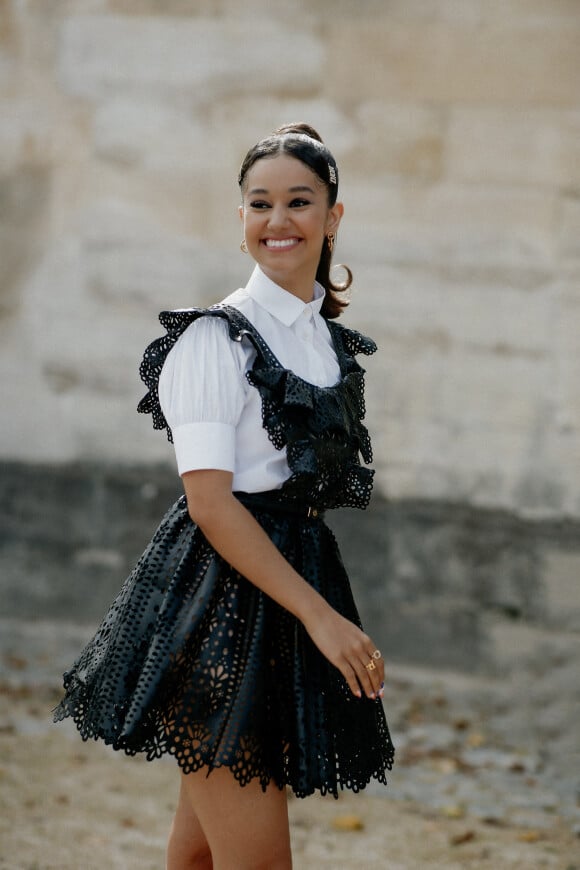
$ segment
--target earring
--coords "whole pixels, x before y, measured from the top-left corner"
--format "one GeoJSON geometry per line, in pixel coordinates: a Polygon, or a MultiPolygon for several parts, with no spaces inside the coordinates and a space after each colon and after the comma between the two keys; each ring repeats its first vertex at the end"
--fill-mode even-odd
{"type": "Polygon", "coordinates": [[[248,249],[247,244],[245,238],[241,240],[240,246],[240,250],[244,253],[248,253],[248,249]]]}
{"type": "Polygon", "coordinates": [[[333,248],[334,250],[335,240],[336,236],[334,232],[330,232],[327,236],[327,241],[329,250],[332,254],[333,248]]]}

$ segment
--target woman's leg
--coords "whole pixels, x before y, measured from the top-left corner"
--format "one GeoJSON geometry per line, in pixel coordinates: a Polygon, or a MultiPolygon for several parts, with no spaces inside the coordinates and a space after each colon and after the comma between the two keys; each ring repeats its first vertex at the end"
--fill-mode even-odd
{"type": "Polygon", "coordinates": [[[206,771],[202,770],[194,774],[182,775],[182,787],[208,841],[213,861],[213,870],[291,870],[292,866],[286,791],[271,784],[264,792],[256,779],[242,788],[228,768],[216,768],[208,776],[206,771]]]}
{"type": "Polygon", "coordinates": [[[185,789],[182,775],[178,804],[168,839],[166,870],[212,870],[213,866],[211,853],[207,840],[185,789]]]}

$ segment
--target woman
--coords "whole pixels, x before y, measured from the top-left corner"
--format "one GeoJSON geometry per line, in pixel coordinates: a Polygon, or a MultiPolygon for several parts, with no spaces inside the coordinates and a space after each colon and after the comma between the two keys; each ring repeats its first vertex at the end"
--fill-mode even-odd
{"type": "Polygon", "coordinates": [[[240,170],[242,247],[257,263],[248,285],[207,311],[196,309],[163,313],[160,318],[168,333],[148,347],[140,371],[149,391],[138,407],[173,439],[185,494],[167,514],[96,635],[65,678],[66,695],[56,711],[57,720],[72,715],[84,739],[99,738],[128,753],[174,754],[181,770],[181,793],[168,844],[167,868],[286,869],[292,867],[285,784],[301,797],[318,790],[336,795],[338,788],[362,789],[373,777],[384,783],[394,752],[382,708],[384,665],[374,642],[362,630],[336,543],[322,516],[326,508],[368,505],[373,473],[360,463],[372,459],[364,425],[363,372],[353,355],[375,351],[372,341],[333,322],[345,305],[329,275],[332,250],[344,207],[337,201],[338,171],[333,157],[313,128],[302,124],[284,126],[249,150],[240,170]]]}

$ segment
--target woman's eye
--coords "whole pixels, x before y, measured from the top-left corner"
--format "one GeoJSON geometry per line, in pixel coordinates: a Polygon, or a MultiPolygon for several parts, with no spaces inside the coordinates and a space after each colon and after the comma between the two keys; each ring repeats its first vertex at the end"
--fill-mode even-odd
{"type": "MultiPolygon", "coordinates": [[[[249,202],[249,207],[255,210],[261,210],[268,209],[272,207],[270,203],[266,201],[260,200],[254,200],[249,202]]],[[[298,208],[307,206],[311,203],[309,200],[301,198],[294,198],[289,204],[289,208],[298,208]]]]}

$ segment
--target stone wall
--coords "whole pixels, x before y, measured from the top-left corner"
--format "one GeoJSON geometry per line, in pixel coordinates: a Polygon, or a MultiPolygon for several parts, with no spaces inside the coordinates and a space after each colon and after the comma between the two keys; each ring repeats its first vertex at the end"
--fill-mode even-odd
{"type": "Polygon", "coordinates": [[[9,0],[0,6],[0,170],[0,360],[4,421],[0,445],[1,458],[50,461],[170,461],[166,446],[132,410],[141,390],[135,371],[142,348],[156,333],[155,316],[159,308],[208,303],[246,280],[250,264],[238,251],[236,170],[247,147],[282,120],[304,118],[316,124],[338,156],[346,211],[338,253],[354,270],[357,288],[349,321],[378,337],[382,354],[370,363],[369,419],[375,438],[380,485],[394,498],[452,499],[537,516],[580,516],[580,292],[580,7],[571,0],[364,0],[278,0],[259,2],[160,0],[9,0]]]}
{"type": "Polygon", "coordinates": [[[43,612],[79,613],[89,583],[99,606],[141,545],[142,522],[108,528],[120,491],[135,506],[162,466],[173,468],[171,448],[133,409],[144,390],[136,372],[144,345],[159,333],[155,317],[161,308],[208,304],[246,281],[252,264],[239,251],[237,169],[248,146],[283,121],[303,119],[316,125],[338,158],[345,212],[337,254],[356,274],[350,324],[377,337],[382,352],[368,361],[369,423],[375,442],[378,498],[363,546],[351,555],[355,583],[364,588],[364,616],[381,633],[386,625],[402,653],[457,664],[483,660],[495,643],[533,631],[574,631],[580,558],[576,545],[580,509],[580,5],[572,0],[152,0],[6,0],[0,6],[0,399],[3,411],[0,450],[5,495],[0,563],[12,614],[43,612]],[[53,522],[64,510],[69,538],[53,522]],[[43,481],[39,503],[34,481],[43,481]]]}

